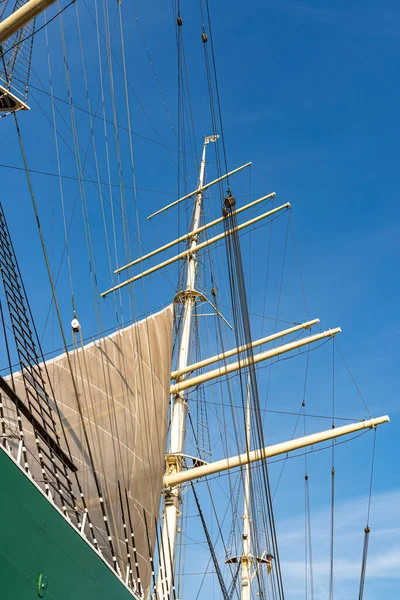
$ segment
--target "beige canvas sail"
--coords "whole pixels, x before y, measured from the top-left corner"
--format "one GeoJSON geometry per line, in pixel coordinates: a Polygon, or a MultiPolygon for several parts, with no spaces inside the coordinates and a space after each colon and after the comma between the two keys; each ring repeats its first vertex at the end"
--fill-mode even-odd
{"type": "MultiPolygon", "coordinates": [[[[151,582],[149,551],[155,544],[155,519],[158,515],[164,469],[165,448],[168,423],[168,411],[172,348],[172,306],[154,315],[70,352],[68,361],[66,353],[47,362],[47,370],[51,383],[47,390],[49,395],[54,393],[64,426],[73,460],[78,469],[78,474],[99,546],[106,557],[112,561],[92,466],[94,464],[106,511],[114,548],[119,564],[128,563],[118,487],[119,481],[123,497],[124,517],[128,521],[127,507],[125,503],[125,489],[128,496],[142,587],[148,593],[151,582]]],[[[31,428],[26,426],[26,444],[30,453],[37,455],[31,428]]],[[[26,396],[19,374],[15,375],[16,388],[22,399],[26,396]]],[[[15,417],[14,408],[8,404],[7,414],[11,424],[15,417]]],[[[30,467],[35,478],[40,477],[39,463],[30,467]]],[[[136,580],[133,546],[130,539],[133,575],[136,580]]]]}

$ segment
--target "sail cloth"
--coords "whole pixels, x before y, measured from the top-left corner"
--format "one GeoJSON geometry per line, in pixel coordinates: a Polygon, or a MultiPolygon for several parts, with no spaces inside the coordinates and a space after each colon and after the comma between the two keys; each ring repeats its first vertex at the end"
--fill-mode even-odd
{"type": "MultiPolygon", "coordinates": [[[[165,461],[172,348],[172,305],[156,314],[107,336],[69,352],[69,358],[63,354],[47,362],[47,370],[65,429],[73,460],[78,469],[78,475],[99,545],[105,556],[112,562],[92,464],[94,466],[104,503],[115,553],[123,575],[126,570],[127,556],[118,481],[122,492],[124,519],[128,524],[128,512],[125,500],[125,489],[127,494],[142,587],[147,597],[151,580],[149,546],[154,549],[156,532],[155,522],[159,509],[165,461]],[[81,415],[86,431],[85,435],[81,415]]],[[[133,575],[136,580],[133,545],[130,539],[133,575]]],[[[16,374],[16,387],[23,398],[25,394],[16,374]]],[[[27,440],[27,445],[35,452],[32,433],[27,440]]]]}

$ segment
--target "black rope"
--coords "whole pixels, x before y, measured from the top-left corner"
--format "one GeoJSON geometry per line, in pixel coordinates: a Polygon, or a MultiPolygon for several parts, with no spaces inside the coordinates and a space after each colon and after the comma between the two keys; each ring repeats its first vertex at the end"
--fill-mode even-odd
{"type": "MultiPolygon", "coordinates": [[[[228,171],[227,162],[227,157],[223,126],[222,114],[220,98],[218,80],[216,65],[216,62],[213,39],[211,20],[209,7],[208,0],[206,0],[206,6],[207,18],[209,33],[211,50],[213,71],[215,84],[215,88],[217,103],[218,114],[221,136],[222,145],[223,149],[224,163],[226,172],[228,171]]],[[[228,185],[229,189],[229,179],[227,179],[228,185]]]]}
{"type": "Polygon", "coordinates": [[[364,530],[364,542],[363,546],[362,565],[361,571],[360,586],[358,600],[362,600],[363,599],[365,579],[367,560],[370,528],[367,525],[364,530]]]}
{"type": "Polygon", "coordinates": [[[150,566],[152,579],[153,581],[153,590],[156,598],[156,585],[155,574],[154,561],[150,540],[149,530],[148,527],[146,513],[146,511],[143,507],[143,513],[145,528],[148,547],[150,566]]]}
{"type": "MultiPolygon", "coordinates": [[[[218,529],[218,533],[224,548],[225,555],[229,557],[229,552],[224,537],[222,528],[211,489],[209,482],[208,482],[206,478],[207,488],[211,504],[218,529]]],[[[188,412],[188,416],[197,450],[197,451],[200,456],[198,440],[196,434],[190,412],[188,412]]],[[[233,501],[233,495],[231,490],[230,500],[231,504],[233,501]]],[[[231,569],[231,573],[234,578],[234,575],[231,569]]],[[[229,567],[231,568],[231,564],[229,562],[229,567]]]]}
{"type": "Polygon", "coordinates": [[[130,530],[131,541],[133,549],[135,565],[138,590],[139,594],[143,593],[142,592],[141,578],[140,578],[138,558],[132,522],[130,509],[128,495],[126,487],[125,489],[125,498],[127,507],[128,519],[129,526],[130,530]]]}
{"type": "MultiPolygon", "coordinates": [[[[223,208],[226,215],[225,230],[232,232],[225,238],[226,243],[231,299],[232,303],[237,347],[251,344],[251,333],[247,301],[245,280],[242,261],[239,236],[237,230],[237,220],[234,213],[235,199],[229,192],[223,208]]],[[[260,467],[254,474],[256,484],[264,490],[265,510],[262,510],[260,515],[253,511],[253,526],[255,544],[259,544],[258,533],[262,528],[258,519],[262,519],[266,535],[267,551],[272,553],[275,557],[275,567],[270,578],[273,597],[284,598],[283,586],[272,501],[268,472],[265,460],[260,467]]],[[[250,364],[247,370],[250,374],[250,384],[252,403],[256,410],[252,412],[252,430],[256,440],[256,446],[265,447],[262,422],[260,418],[260,407],[255,368],[252,361],[253,355],[251,346],[246,354],[250,364]]],[[[245,387],[244,374],[241,368],[239,374],[241,385],[243,413],[243,419],[245,423],[245,387]]],[[[259,579],[259,591],[262,595],[266,586],[262,580],[264,575],[257,573],[259,579]]]]}
{"type": "Polygon", "coordinates": [[[129,581],[133,587],[133,575],[131,558],[130,553],[128,533],[126,520],[125,519],[125,511],[124,511],[122,495],[120,482],[118,478],[117,485],[118,483],[118,490],[119,498],[121,513],[123,527],[124,533],[124,539],[126,551],[127,562],[127,566],[129,581]]]}
{"type": "Polygon", "coordinates": [[[370,529],[369,524],[371,503],[372,491],[372,487],[374,467],[375,456],[376,440],[376,426],[374,429],[374,437],[372,455],[372,459],[370,479],[369,493],[367,515],[367,519],[366,526],[364,530],[364,538],[362,560],[360,583],[359,594],[359,600],[362,600],[364,591],[365,580],[367,561],[368,550],[370,529]]]}
{"type": "MultiPolygon", "coordinates": [[[[11,380],[12,388],[15,392],[15,385],[11,363],[11,358],[7,334],[2,305],[1,298],[0,300],[0,315],[2,323],[3,331],[3,335],[5,343],[8,363],[11,380]]],[[[2,446],[7,447],[6,427],[4,417],[4,413],[2,399],[0,395],[0,416],[2,428],[2,446]]],[[[17,417],[20,428],[19,434],[21,442],[23,442],[23,432],[21,429],[21,419],[19,415],[19,410],[16,406],[17,413],[17,417]]]]}
{"type": "MultiPolygon", "coordinates": [[[[313,570],[312,547],[311,522],[311,508],[310,503],[309,480],[308,473],[305,476],[305,570],[306,600],[308,597],[308,572],[309,570],[310,582],[310,596],[311,600],[314,600],[314,591],[313,570]],[[307,563],[309,558],[309,564],[307,563]]],[[[305,452],[305,459],[307,458],[307,454],[305,452]]]]}
{"type": "MultiPolygon", "coordinates": [[[[162,565],[166,565],[165,551],[162,533],[160,530],[160,537],[158,533],[157,522],[157,518],[155,518],[155,526],[157,547],[159,559],[159,578],[163,589],[162,594],[163,598],[171,599],[171,591],[169,588],[167,574],[162,572],[162,565]]],[[[168,530],[167,529],[168,537],[168,543],[170,563],[171,574],[172,596],[174,600],[176,599],[175,587],[174,578],[174,570],[173,559],[172,557],[168,530]]]]}
{"type": "Polygon", "coordinates": [[[191,486],[204,531],[206,536],[207,542],[214,565],[215,569],[220,585],[224,600],[230,600],[230,595],[227,589],[220,569],[218,560],[215,552],[211,538],[209,534],[208,530],[200,504],[193,482],[191,482],[191,486]]]}
{"type": "Polygon", "coordinates": [[[240,572],[241,567],[241,563],[239,561],[231,583],[229,590],[229,600],[232,600],[236,587],[237,580],[240,572]]]}

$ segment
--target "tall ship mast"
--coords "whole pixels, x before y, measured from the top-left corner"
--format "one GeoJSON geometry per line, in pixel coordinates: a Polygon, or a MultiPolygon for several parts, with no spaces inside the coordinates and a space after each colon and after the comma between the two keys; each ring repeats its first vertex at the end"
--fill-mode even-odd
{"type": "Polygon", "coordinates": [[[343,357],[335,340],[341,327],[319,328],[319,318],[308,318],[281,323],[279,313],[290,224],[278,232],[284,241],[282,272],[270,265],[273,225],[288,218],[292,203],[277,201],[277,193],[243,194],[243,179],[253,163],[247,162],[229,170],[209,6],[201,3],[201,43],[204,53],[212,126],[198,151],[183,34],[181,3],[173,3],[178,64],[178,127],[171,125],[177,148],[167,147],[132,84],[130,25],[135,22],[169,122],[171,117],[135,5],[102,2],[84,3],[84,18],[79,0],[62,7],[49,0],[18,1],[0,6],[0,121],[10,140],[10,156],[20,153],[19,171],[25,185],[17,190],[24,199],[16,219],[11,198],[3,194],[0,207],[1,339],[3,362],[0,378],[1,473],[2,583],[0,598],[107,599],[194,600],[208,595],[225,600],[283,599],[293,597],[287,586],[289,556],[281,551],[275,496],[290,458],[304,469],[304,598],[335,597],[335,513],[337,445],[369,432],[371,457],[365,470],[370,481],[367,514],[361,534],[358,597],[363,598],[367,568],[376,431],[389,417],[371,415],[360,392],[364,414],[357,419],[338,416],[335,386],[338,356],[343,357]],[[324,596],[314,590],[310,473],[315,456],[329,456],[329,496],[331,504],[324,596]],[[306,362],[280,378],[290,391],[301,389],[301,407],[290,413],[297,418],[292,433],[270,429],[267,423],[272,366],[298,364],[300,355],[306,362]],[[136,135],[166,151],[178,171],[178,193],[163,205],[156,190],[138,186],[137,169],[164,172],[158,155],[146,154],[143,163],[134,143],[136,135]],[[331,399],[314,414],[307,413],[310,353],[330,343],[332,370],[331,399]],[[38,146],[49,158],[48,172],[31,167],[37,125],[28,122],[37,111],[51,127],[38,146]],[[274,277],[278,300],[272,330],[266,332],[266,299],[274,277]],[[138,106],[159,138],[155,141],[132,130],[138,106]],[[253,285],[264,302],[261,326],[254,318],[249,297],[253,285]],[[54,177],[57,187],[48,189],[37,184],[36,175],[54,177]],[[153,245],[147,248],[142,231],[154,227],[153,245]],[[277,461],[280,471],[272,486],[270,469],[277,461]],[[152,202],[141,201],[141,190],[156,195],[152,202]],[[324,419],[327,426],[316,431],[312,418],[324,419]],[[32,87],[42,99],[31,106],[32,87]],[[24,255],[28,245],[32,247],[30,267],[24,255]]]}

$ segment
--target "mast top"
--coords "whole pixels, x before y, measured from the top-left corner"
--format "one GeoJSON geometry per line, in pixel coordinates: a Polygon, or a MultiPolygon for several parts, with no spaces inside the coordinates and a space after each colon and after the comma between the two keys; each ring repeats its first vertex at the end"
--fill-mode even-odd
{"type": "Polygon", "coordinates": [[[215,134],[210,136],[205,136],[204,139],[204,145],[208,144],[210,142],[217,142],[220,136],[219,134],[215,134]]]}

